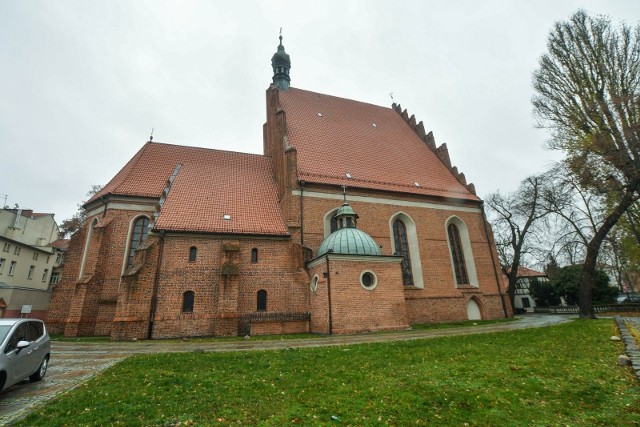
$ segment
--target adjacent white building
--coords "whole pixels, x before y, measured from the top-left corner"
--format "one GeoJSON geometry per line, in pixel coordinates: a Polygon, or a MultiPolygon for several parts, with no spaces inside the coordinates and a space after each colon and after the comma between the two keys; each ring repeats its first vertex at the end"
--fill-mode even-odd
{"type": "Polygon", "coordinates": [[[59,229],[52,214],[35,213],[31,210],[15,209],[0,209],[0,317],[31,317],[45,319],[51,293],[51,287],[60,280],[62,267],[68,241],[58,239],[59,229]]]}

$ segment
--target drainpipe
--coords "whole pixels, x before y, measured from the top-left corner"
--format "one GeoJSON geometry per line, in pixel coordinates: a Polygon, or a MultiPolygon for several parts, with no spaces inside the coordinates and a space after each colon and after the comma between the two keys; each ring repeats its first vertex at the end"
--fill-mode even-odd
{"type": "Polygon", "coordinates": [[[328,300],[328,313],[329,317],[328,322],[328,332],[330,336],[332,333],[332,313],[331,294],[330,275],[329,260],[329,256],[327,253],[326,258],[326,270],[327,278],[328,300]]]}
{"type": "Polygon", "coordinates": [[[508,314],[503,295],[501,291],[501,287],[500,285],[501,281],[497,272],[495,260],[494,256],[490,242],[491,242],[490,235],[488,228],[486,216],[484,208],[484,202],[482,202],[481,207],[483,222],[484,227],[487,240],[488,247],[492,262],[494,273],[496,280],[498,292],[499,293],[505,318],[508,318],[508,314]]]}
{"type": "Polygon", "coordinates": [[[163,229],[160,233],[159,249],[156,270],[153,287],[150,309],[148,330],[147,339],[151,340],[153,335],[153,331],[154,321],[156,311],[157,303],[157,297],[159,285],[161,266],[164,244],[164,238],[165,232],[163,229]]]}
{"type": "Polygon", "coordinates": [[[300,236],[301,242],[301,246],[304,246],[304,214],[303,216],[304,208],[304,197],[303,199],[304,185],[307,183],[303,180],[302,179],[299,183],[301,191],[300,192],[300,228],[301,238],[300,236]]]}

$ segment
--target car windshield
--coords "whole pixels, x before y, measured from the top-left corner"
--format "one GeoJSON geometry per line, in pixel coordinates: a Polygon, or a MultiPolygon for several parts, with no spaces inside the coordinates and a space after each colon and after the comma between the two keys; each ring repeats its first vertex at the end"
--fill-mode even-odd
{"type": "Polygon", "coordinates": [[[12,326],[10,325],[0,325],[0,343],[2,343],[5,339],[7,335],[11,329],[12,326]]]}

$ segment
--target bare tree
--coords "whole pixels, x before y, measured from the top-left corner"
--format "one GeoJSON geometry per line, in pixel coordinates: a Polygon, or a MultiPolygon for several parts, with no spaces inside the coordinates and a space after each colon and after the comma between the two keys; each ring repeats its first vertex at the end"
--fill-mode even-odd
{"type": "Polygon", "coordinates": [[[508,195],[502,195],[499,191],[488,196],[485,201],[488,207],[501,264],[503,271],[509,279],[508,292],[510,300],[513,306],[518,270],[522,261],[535,248],[531,241],[538,242],[536,233],[540,230],[536,227],[538,221],[545,217],[548,213],[541,202],[544,191],[544,178],[540,176],[533,176],[522,181],[517,191],[508,195]]]}
{"type": "MultiPolygon", "coordinates": [[[[70,235],[74,233],[82,227],[85,221],[86,217],[86,213],[83,207],[84,203],[78,204],[78,211],[70,218],[63,220],[59,227],[60,229],[60,233],[61,238],[69,237],[70,235]]],[[[96,194],[102,189],[102,185],[92,185],[91,189],[86,195],[89,199],[96,194]]]]}
{"type": "Polygon", "coordinates": [[[640,26],[631,28],[623,24],[618,28],[613,27],[609,19],[604,17],[591,18],[583,11],[578,11],[566,22],[556,23],[548,39],[548,53],[541,57],[538,70],[533,74],[533,85],[536,92],[532,102],[539,121],[538,125],[551,130],[550,148],[562,150],[566,154],[565,163],[577,179],[581,187],[590,189],[596,194],[608,194],[614,202],[609,206],[587,244],[580,290],[580,318],[593,318],[592,291],[598,253],[607,234],[637,198],[640,187],[640,26]]]}

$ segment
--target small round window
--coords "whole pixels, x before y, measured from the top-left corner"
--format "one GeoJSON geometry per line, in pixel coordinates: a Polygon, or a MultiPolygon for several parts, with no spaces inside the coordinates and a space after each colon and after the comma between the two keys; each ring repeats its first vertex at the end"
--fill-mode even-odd
{"type": "Polygon", "coordinates": [[[314,292],[317,290],[319,278],[318,275],[315,275],[311,281],[310,286],[311,290],[314,292]]]}
{"type": "Polygon", "coordinates": [[[361,273],[360,278],[361,285],[367,290],[371,290],[375,288],[377,284],[377,278],[375,274],[371,271],[366,270],[361,273]]]}

